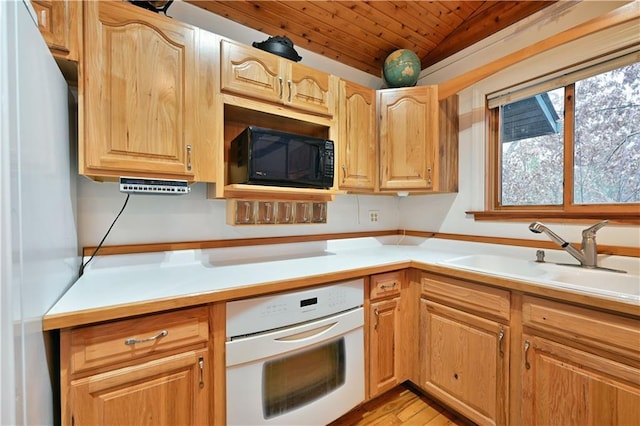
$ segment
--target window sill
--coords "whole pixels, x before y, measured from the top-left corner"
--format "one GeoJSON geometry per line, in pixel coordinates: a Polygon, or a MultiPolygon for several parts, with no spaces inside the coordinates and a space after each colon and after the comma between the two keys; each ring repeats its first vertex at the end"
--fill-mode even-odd
{"type": "Polygon", "coordinates": [[[545,220],[551,222],[586,222],[604,220],[609,220],[610,224],[636,225],[640,225],[640,212],[608,212],[604,211],[582,212],[571,212],[556,210],[529,210],[525,211],[505,210],[495,210],[491,211],[467,211],[466,214],[474,216],[474,219],[478,221],[528,221],[545,220]]]}

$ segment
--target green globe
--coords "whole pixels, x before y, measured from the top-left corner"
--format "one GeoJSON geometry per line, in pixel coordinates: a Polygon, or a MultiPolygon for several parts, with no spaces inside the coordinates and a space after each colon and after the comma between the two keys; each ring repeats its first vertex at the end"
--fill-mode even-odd
{"type": "Polygon", "coordinates": [[[390,54],[385,60],[383,67],[383,77],[389,87],[395,88],[400,87],[407,87],[414,86],[417,82],[419,76],[421,63],[419,58],[413,51],[406,49],[399,49],[390,54]]]}

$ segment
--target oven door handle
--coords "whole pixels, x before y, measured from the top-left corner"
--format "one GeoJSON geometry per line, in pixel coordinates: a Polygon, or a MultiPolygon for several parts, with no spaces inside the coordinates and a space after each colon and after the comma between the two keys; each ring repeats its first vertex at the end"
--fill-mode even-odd
{"type": "Polygon", "coordinates": [[[309,330],[278,338],[273,340],[287,342],[304,340],[310,337],[315,337],[329,330],[335,326],[338,323],[336,322],[329,324],[309,330]]]}

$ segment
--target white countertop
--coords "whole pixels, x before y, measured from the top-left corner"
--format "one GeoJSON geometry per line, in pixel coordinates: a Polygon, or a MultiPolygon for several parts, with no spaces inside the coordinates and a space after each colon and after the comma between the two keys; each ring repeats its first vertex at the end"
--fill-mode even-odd
{"type": "MultiPolygon", "coordinates": [[[[124,255],[96,256],[86,268],[84,275],[77,280],[49,311],[44,318],[126,305],[198,295],[204,295],[220,291],[303,278],[412,262],[450,267],[441,262],[466,255],[484,253],[530,260],[535,259],[535,249],[529,248],[436,239],[385,237],[305,243],[270,245],[219,249],[193,250],[124,255]]],[[[611,265],[626,268],[631,274],[640,275],[640,259],[612,256],[605,260],[611,265]]],[[[569,255],[562,251],[547,250],[547,260],[576,263],[569,255]]],[[[618,296],[604,293],[602,297],[613,298],[625,303],[640,304],[640,299],[622,295],[618,296]]]]}

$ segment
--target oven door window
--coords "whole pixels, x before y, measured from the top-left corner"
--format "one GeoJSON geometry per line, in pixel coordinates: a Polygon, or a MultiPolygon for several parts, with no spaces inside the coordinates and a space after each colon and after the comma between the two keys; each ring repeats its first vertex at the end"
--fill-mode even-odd
{"type": "Polygon", "coordinates": [[[268,419],[285,413],[323,397],[344,384],[345,380],[345,344],[344,337],[329,343],[282,358],[267,362],[263,366],[262,394],[264,419],[268,419]]]}

